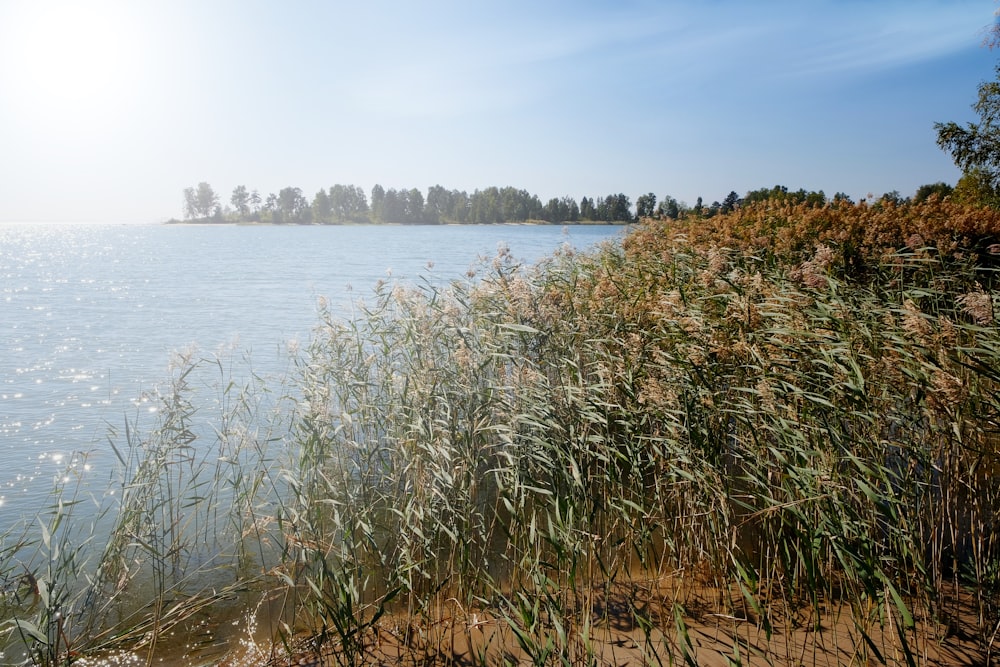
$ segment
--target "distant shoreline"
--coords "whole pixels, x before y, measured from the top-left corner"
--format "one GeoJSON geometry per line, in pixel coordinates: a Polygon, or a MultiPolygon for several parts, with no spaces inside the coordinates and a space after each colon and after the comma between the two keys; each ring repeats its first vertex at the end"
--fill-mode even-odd
{"type": "Polygon", "coordinates": [[[279,223],[255,221],[232,221],[214,222],[202,220],[184,220],[170,219],[160,224],[171,225],[204,226],[238,226],[295,227],[342,227],[365,226],[388,227],[435,227],[456,226],[477,227],[501,225],[516,226],[544,226],[548,227],[557,226],[586,226],[603,225],[626,226],[635,222],[629,221],[594,221],[590,220],[580,221],[549,222],[542,220],[516,221],[489,223],[468,223],[456,222],[422,223],[359,222],[353,221],[338,223],[279,223]]]}

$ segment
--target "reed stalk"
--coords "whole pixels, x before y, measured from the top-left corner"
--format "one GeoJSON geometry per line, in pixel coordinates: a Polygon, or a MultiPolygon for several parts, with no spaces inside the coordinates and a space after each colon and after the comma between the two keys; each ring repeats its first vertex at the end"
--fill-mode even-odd
{"type": "Polygon", "coordinates": [[[737,664],[818,664],[844,650],[857,662],[922,665],[961,623],[975,657],[988,659],[1000,622],[1000,545],[997,538],[1000,407],[1000,356],[991,240],[998,230],[948,202],[932,202],[909,208],[756,206],[698,224],[643,225],[624,240],[583,254],[564,249],[537,266],[523,267],[504,249],[474,282],[379,284],[351,318],[321,309],[313,339],[293,358],[294,374],[276,393],[256,378],[238,389],[221,361],[186,360],[157,398],[159,419],[148,429],[131,422],[115,448],[120,467],[107,544],[87,563],[77,559],[86,540],[65,527],[77,501],[58,503],[37,527],[4,535],[0,548],[8,636],[19,635],[37,664],[63,663],[71,652],[125,639],[153,654],[156,639],[236,587],[275,604],[268,655],[303,644],[335,664],[356,665],[391,659],[425,663],[611,664],[636,658],[651,664],[697,664],[710,654],[737,664]],[[204,423],[195,378],[208,366],[226,386],[204,423]],[[722,637],[709,648],[695,638],[707,626],[722,637]],[[34,608],[22,593],[35,591],[43,603],[34,608]]]}

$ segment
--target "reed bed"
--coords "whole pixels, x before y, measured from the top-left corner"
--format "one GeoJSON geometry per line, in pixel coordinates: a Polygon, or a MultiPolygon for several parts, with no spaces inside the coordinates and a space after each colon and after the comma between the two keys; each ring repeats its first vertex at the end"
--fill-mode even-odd
{"type": "Polygon", "coordinates": [[[295,357],[294,381],[272,392],[261,383],[225,389],[206,420],[191,400],[190,369],[211,362],[183,362],[163,395],[159,421],[143,434],[130,427],[119,447],[120,492],[104,511],[111,537],[100,550],[83,549],[66,491],[42,522],[2,537],[0,557],[8,635],[19,637],[35,664],[55,664],[114,643],[155,655],[155,641],[235,595],[265,629],[247,637],[230,661],[278,664],[304,650],[328,664],[804,664],[983,664],[995,658],[1000,615],[1000,486],[1000,361],[995,284],[1000,222],[995,213],[934,200],[925,203],[794,207],[773,200],[710,219],[643,223],[623,241],[582,254],[564,249],[537,266],[524,267],[502,249],[476,280],[443,287],[380,283],[350,319],[321,309],[315,335],[295,357]]]}

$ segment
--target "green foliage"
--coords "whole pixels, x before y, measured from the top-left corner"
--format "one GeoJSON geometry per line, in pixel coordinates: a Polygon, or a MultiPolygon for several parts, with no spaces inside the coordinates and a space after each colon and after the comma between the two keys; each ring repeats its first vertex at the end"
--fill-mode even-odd
{"type": "MultiPolygon", "coordinates": [[[[981,189],[992,198],[1000,184],[1000,67],[997,68],[998,79],[981,83],[978,89],[978,100],[972,107],[979,117],[979,123],[967,123],[964,127],[954,122],[935,123],[934,127],[937,133],[937,144],[944,150],[950,154],[956,165],[966,175],[975,173],[981,189]]],[[[994,205],[990,200],[982,203],[994,205]]]]}
{"type": "MultiPolygon", "coordinates": [[[[348,223],[435,224],[446,223],[495,224],[513,222],[545,221],[551,223],[576,223],[582,220],[601,222],[630,222],[634,220],[629,198],[621,194],[592,199],[582,198],[580,204],[570,196],[553,198],[543,205],[538,196],[514,187],[490,187],[470,193],[447,189],[439,185],[429,187],[426,196],[417,188],[387,190],[377,183],[372,189],[370,206],[363,190],[357,186],[337,184],[317,192],[311,201],[303,196],[301,188],[289,187],[268,195],[263,204],[257,191],[250,193],[244,185],[236,186],[230,199],[233,208],[222,209],[208,183],[201,183],[198,188],[185,189],[185,218],[206,222],[268,222],[276,224],[335,224],[348,223]]],[[[653,215],[656,203],[655,196],[651,193],[640,197],[639,205],[645,215],[653,215]]]]}
{"type": "MultiPolygon", "coordinates": [[[[115,640],[149,648],[188,618],[239,587],[248,601],[267,601],[277,621],[268,650],[294,646],[304,633],[330,664],[371,664],[401,653],[415,664],[447,663],[460,639],[480,664],[700,663],[710,658],[821,661],[828,647],[891,664],[922,664],[940,639],[935,629],[964,614],[965,630],[986,645],[997,625],[1000,493],[1000,334],[991,257],[1000,251],[997,216],[941,199],[821,206],[777,197],[701,218],[642,224],[623,241],[582,255],[563,250],[536,267],[524,267],[503,250],[473,283],[402,285],[380,283],[346,321],[322,309],[312,340],[295,359],[294,384],[273,395],[260,385],[226,389],[206,422],[195,407],[199,360],[184,359],[158,399],[158,419],[146,429],[131,423],[115,445],[121,472],[109,511],[110,537],[96,550],[70,530],[66,503],[0,544],[0,570],[6,587],[28,571],[23,599],[0,599],[15,621],[1,630],[30,646],[34,662],[49,665],[115,640]],[[726,641],[711,649],[695,633],[708,620],[726,641]]],[[[986,663],[985,653],[973,647],[969,663],[986,663]]]]}
{"type": "MultiPolygon", "coordinates": [[[[766,202],[780,203],[794,205],[805,204],[809,206],[820,207],[826,203],[826,197],[823,191],[807,191],[801,188],[796,191],[789,191],[788,186],[776,185],[771,188],[763,188],[748,192],[739,203],[747,205],[766,202]]],[[[849,197],[839,192],[835,199],[849,201],[849,197]]],[[[726,212],[733,210],[736,206],[731,206],[726,212]]]]}
{"type": "Polygon", "coordinates": [[[1000,194],[990,176],[978,168],[972,168],[961,177],[956,185],[952,194],[957,201],[964,204],[974,206],[982,206],[994,209],[1000,209],[1000,194]]]}
{"type": "Polygon", "coordinates": [[[206,220],[210,218],[219,211],[219,203],[218,198],[214,191],[208,183],[204,182],[200,182],[195,189],[190,187],[184,190],[185,210],[185,217],[188,219],[199,219],[206,220]]]}
{"type": "Polygon", "coordinates": [[[954,191],[954,187],[944,182],[938,182],[933,184],[926,184],[919,187],[913,197],[913,202],[918,203],[922,202],[932,196],[943,198],[951,195],[954,191]]]}
{"type": "Polygon", "coordinates": [[[670,196],[666,196],[659,204],[657,208],[657,213],[662,217],[675,220],[682,216],[684,209],[680,203],[674,198],[670,196]]]}
{"type": "Polygon", "coordinates": [[[287,187],[280,190],[277,196],[275,204],[270,211],[273,224],[306,224],[311,222],[312,211],[309,203],[304,196],[300,188],[294,187],[287,187]]]}
{"type": "Polygon", "coordinates": [[[250,215],[251,207],[251,196],[246,187],[241,184],[234,189],[230,200],[240,218],[246,219],[250,215]]]}
{"type": "Polygon", "coordinates": [[[656,208],[657,199],[654,193],[649,193],[644,195],[640,195],[636,201],[636,218],[648,218],[653,216],[656,208]]]}

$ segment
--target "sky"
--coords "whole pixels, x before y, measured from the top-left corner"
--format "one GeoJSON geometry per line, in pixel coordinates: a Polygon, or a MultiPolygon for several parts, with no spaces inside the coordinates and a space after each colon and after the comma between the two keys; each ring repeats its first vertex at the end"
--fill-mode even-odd
{"type": "Polygon", "coordinates": [[[990,0],[582,0],[370,0],[352,3],[327,0],[0,0],[0,221],[156,222],[183,215],[183,189],[208,181],[226,204],[238,184],[266,195],[292,185],[309,197],[336,183],[425,190],[433,185],[470,192],[491,186],[522,188],[542,198],[653,194],[692,204],[774,185],[845,193],[855,199],[895,191],[911,196],[921,184],[958,181],[960,173],[935,143],[935,121],[976,121],[972,108],[979,82],[993,79],[1000,55],[981,44],[999,6],[990,0]]]}

